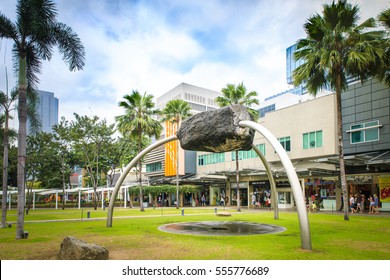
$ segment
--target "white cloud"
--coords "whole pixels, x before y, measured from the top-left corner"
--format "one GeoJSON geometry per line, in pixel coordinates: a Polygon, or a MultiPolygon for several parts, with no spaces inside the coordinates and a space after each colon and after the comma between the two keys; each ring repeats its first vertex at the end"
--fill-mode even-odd
{"type": "MultiPolygon", "coordinates": [[[[57,1],[58,20],[72,27],[80,37],[86,49],[86,64],[83,71],[69,72],[61,57],[56,53],[51,61],[44,64],[39,87],[44,90],[53,91],[60,101],[60,114],[72,119],[73,112],[83,115],[95,114],[110,121],[121,112],[117,104],[125,94],[129,94],[133,90],[145,91],[158,97],[180,83],[185,82],[218,91],[228,83],[238,83],[243,81],[248,90],[256,90],[261,99],[287,89],[285,73],[285,49],[304,36],[303,25],[307,18],[317,12],[321,13],[323,3],[332,1],[312,0],[254,0],[232,1],[226,0],[200,1],[162,0],[158,1],[96,0],[81,1],[77,0],[57,1]]],[[[389,6],[388,0],[356,0],[361,9],[362,18],[373,17],[389,6]]],[[[0,11],[14,21],[16,0],[1,0],[0,11]]],[[[1,39],[0,52],[2,63],[5,54],[8,68],[11,68],[11,43],[1,39]]],[[[0,90],[4,89],[3,68],[0,68],[0,90]]]]}

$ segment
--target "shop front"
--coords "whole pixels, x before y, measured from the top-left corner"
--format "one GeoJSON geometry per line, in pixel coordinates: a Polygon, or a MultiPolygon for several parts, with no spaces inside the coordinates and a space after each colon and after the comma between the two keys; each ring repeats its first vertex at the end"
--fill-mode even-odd
{"type": "Polygon", "coordinates": [[[293,199],[292,189],[290,184],[289,181],[278,181],[276,182],[277,200],[278,204],[278,208],[283,209],[293,208],[295,206],[294,197],[293,199]]]}
{"type": "Polygon", "coordinates": [[[194,207],[199,206],[205,206],[210,205],[210,186],[209,184],[205,184],[203,185],[199,185],[194,188],[191,192],[186,192],[184,196],[184,204],[190,206],[194,207]]]}
{"type": "Polygon", "coordinates": [[[381,210],[384,211],[390,211],[390,175],[386,175],[382,176],[379,176],[378,180],[379,186],[379,198],[381,205],[381,210]]]}
{"type": "Polygon", "coordinates": [[[347,176],[347,178],[348,190],[349,194],[355,194],[360,192],[361,193],[368,197],[376,192],[374,182],[374,177],[371,175],[349,175],[351,176],[347,176]]]}
{"type": "MultiPolygon", "coordinates": [[[[239,185],[239,192],[240,206],[248,206],[248,186],[246,182],[240,182],[239,185]]],[[[231,201],[230,205],[233,206],[237,206],[237,197],[238,199],[237,192],[237,183],[232,183],[230,184],[231,188],[231,192],[230,197],[231,197],[231,201]]]]}
{"type": "Polygon", "coordinates": [[[270,207],[269,202],[271,198],[271,192],[270,185],[269,181],[250,181],[249,184],[249,190],[251,199],[250,202],[252,208],[257,208],[270,207]]]}
{"type": "Polygon", "coordinates": [[[379,199],[379,204],[381,211],[390,211],[390,175],[386,174],[381,174],[379,175],[356,175],[347,177],[348,186],[349,194],[355,194],[360,193],[364,195],[365,199],[365,210],[368,211],[368,198],[376,194],[379,199]]]}
{"type": "Polygon", "coordinates": [[[317,209],[320,209],[330,211],[336,210],[336,189],[335,180],[330,179],[316,178],[309,178],[305,180],[305,194],[307,203],[313,203],[313,202],[317,205],[317,209]]]}
{"type": "Polygon", "coordinates": [[[215,183],[210,185],[210,205],[214,206],[218,206],[222,205],[221,202],[221,196],[223,199],[223,205],[227,205],[225,204],[226,200],[228,202],[227,192],[225,183],[215,183]]]}

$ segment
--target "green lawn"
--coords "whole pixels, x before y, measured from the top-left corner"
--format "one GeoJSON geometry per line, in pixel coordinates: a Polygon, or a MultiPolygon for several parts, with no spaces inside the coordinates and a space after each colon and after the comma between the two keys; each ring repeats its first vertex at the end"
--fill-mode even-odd
{"type": "MultiPolygon", "coordinates": [[[[145,212],[134,209],[115,208],[112,228],[106,228],[106,219],[107,211],[90,209],[42,210],[32,210],[25,217],[25,229],[29,234],[29,238],[24,240],[15,240],[15,227],[0,229],[0,259],[7,260],[56,259],[62,240],[67,236],[73,236],[90,243],[94,243],[107,247],[111,259],[168,260],[184,259],[209,260],[225,259],[236,260],[244,259],[253,260],[312,260],[316,259],[329,260],[386,260],[390,259],[390,214],[372,215],[351,215],[349,221],[344,221],[342,214],[309,213],[313,252],[300,250],[300,236],[297,212],[280,212],[278,220],[273,220],[273,211],[249,211],[244,209],[240,214],[231,209],[232,217],[219,217],[214,215],[214,208],[185,208],[185,216],[181,216],[181,209],[169,208],[147,208],[145,212]],[[198,236],[174,234],[162,232],[157,229],[161,224],[190,221],[243,221],[273,224],[288,228],[283,233],[273,234],[245,236],[198,236]],[[34,222],[32,221],[53,220],[50,222],[34,222]],[[87,212],[90,212],[91,219],[87,219],[87,212]]],[[[8,211],[8,222],[16,221],[15,211],[8,211]]]]}

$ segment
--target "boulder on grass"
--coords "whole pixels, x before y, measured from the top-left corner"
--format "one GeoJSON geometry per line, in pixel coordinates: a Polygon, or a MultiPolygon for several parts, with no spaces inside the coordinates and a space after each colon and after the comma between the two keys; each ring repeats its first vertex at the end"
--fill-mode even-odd
{"type": "Polygon", "coordinates": [[[108,256],[109,254],[108,250],[104,247],[96,244],[89,244],[72,236],[67,236],[69,237],[65,237],[61,244],[60,248],[59,257],[60,260],[108,260],[108,256]]]}

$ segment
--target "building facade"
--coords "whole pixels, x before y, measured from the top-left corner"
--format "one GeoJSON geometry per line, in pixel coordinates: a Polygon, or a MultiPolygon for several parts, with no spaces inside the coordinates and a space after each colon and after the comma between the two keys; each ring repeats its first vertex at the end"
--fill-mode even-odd
{"type": "MultiPolygon", "coordinates": [[[[300,103],[268,113],[264,117],[259,119],[259,123],[265,127],[275,135],[287,152],[295,168],[304,189],[306,196],[313,196],[317,199],[321,198],[330,205],[335,204],[335,192],[337,173],[334,164],[323,163],[318,159],[337,155],[335,98],[334,94],[319,98],[300,103]]],[[[218,154],[198,152],[198,178],[205,178],[219,178],[210,184],[211,190],[210,204],[214,203],[213,198],[225,193],[231,205],[236,205],[236,191],[237,185],[235,171],[235,152],[230,152],[218,154]],[[220,187],[224,181],[225,186],[220,187]]],[[[239,184],[241,205],[252,207],[252,197],[263,206],[266,198],[270,193],[270,184],[264,167],[260,159],[252,149],[251,151],[239,151],[240,180],[239,184]]],[[[263,136],[256,132],[254,143],[262,152],[269,163],[276,182],[278,194],[278,204],[280,208],[292,208],[295,204],[287,176],[278,156],[273,148],[263,136]]]]}
{"type": "MultiPolygon", "coordinates": [[[[307,200],[317,203],[322,209],[335,211],[341,207],[341,189],[339,179],[339,166],[337,140],[336,96],[328,91],[323,91],[315,97],[310,95],[301,87],[286,91],[268,98],[262,104],[258,122],[274,134],[285,149],[294,166],[302,186],[302,190],[307,200]]],[[[382,210],[390,210],[390,88],[374,80],[370,80],[362,84],[351,79],[348,90],[342,94],[343,141],[349,194],[363,193],[367,196],[377,194],[380,198],[382,210]]],[[[197,205],[193,202],[205,194],[207,205],[218,205],[220,198],[224,197],[226,205],[236,205],[239,198],[241,206],[256,207],[266,207],[267,198],[271,195],[269,180],[260,159],[254,151],[238,151],[240,179],[236,181],[235,152],[215,153],[188,151],[180,150],[180,184],[192,184],[197,186],[199,190],[191,194],[185,194],[183,198],[185,205],[197,205]],[[237,198],[237,188],[241,190],[237,198]]],[[[254,144],[261,150],[271,167],[272,173],[276,181],[277,195],[278,208],[293,208],[295,203],[291,187],[283,167],[276,153],[263,136],[255,134],[254,144]]],[[[157,104],[161,110],[170,99],[185,99],[194,110],[204,111],[216,108],[214,99],[220,94],[187,84],[181,84],[158,99],[157,104]]],[[[146,174],[152,184],[173,183],[174,176],[164,174],[167,164],[175,162],[174,158],[167,157],[166,147],[162,146],[149,154],[146,158],[146,174]]]]}
{"type": "MultiPolygon", "coordinates": [[[[48,133],[52,133],[54,129],[52,129],[54,125],[58,124],[59,114],[59,102],[58,98],[54,97],[54,93],[46,91],[38,90],[39,101],[37,105],[37,113],[41,126],[40,131],[48,133]]],[[[28,134],[32,133],[31,125],[29,121],[27,121],[27,130],[28,134]]]]}
{"type": "MultiPolygon", "coordinates": [[[[196,151],[185,151],[179,147],[179,153],[177,154],[176,146],[179,141],[175,141],[159,147],[152,151],[145,157],[146,175],[149,178],[150,184],[161,184],[172,183],[176,178],[176,156],[179,157],[179,175],[181,180],[192,177],[196,174],[196,151]]],[[[170,100],[180,99],[185,101],[190,105],[192,114],[216,109],[215,98],[221,94],[221,93],[185,83],[182,83],[156,99],[156,107],[161,110],[163,109],[170,100]]],[[[176,127],[172,127],[171,123],[167,122],[163,124],[164,129],[161,138],[164,138],[176,133],[176,127]]]]}
{"type": "Polygon", "coordinates": [[[353,194],[361,192],[367,197],[373,194],[377,194],[381,202],[382,210],[390,210],[390,88],[374,79],[370,79],[362,84],[359,82],[350,85],[348,90],[342,94],[343,138],[344,152],[347,163],[346,169],[349,192],[353,194]]]}

